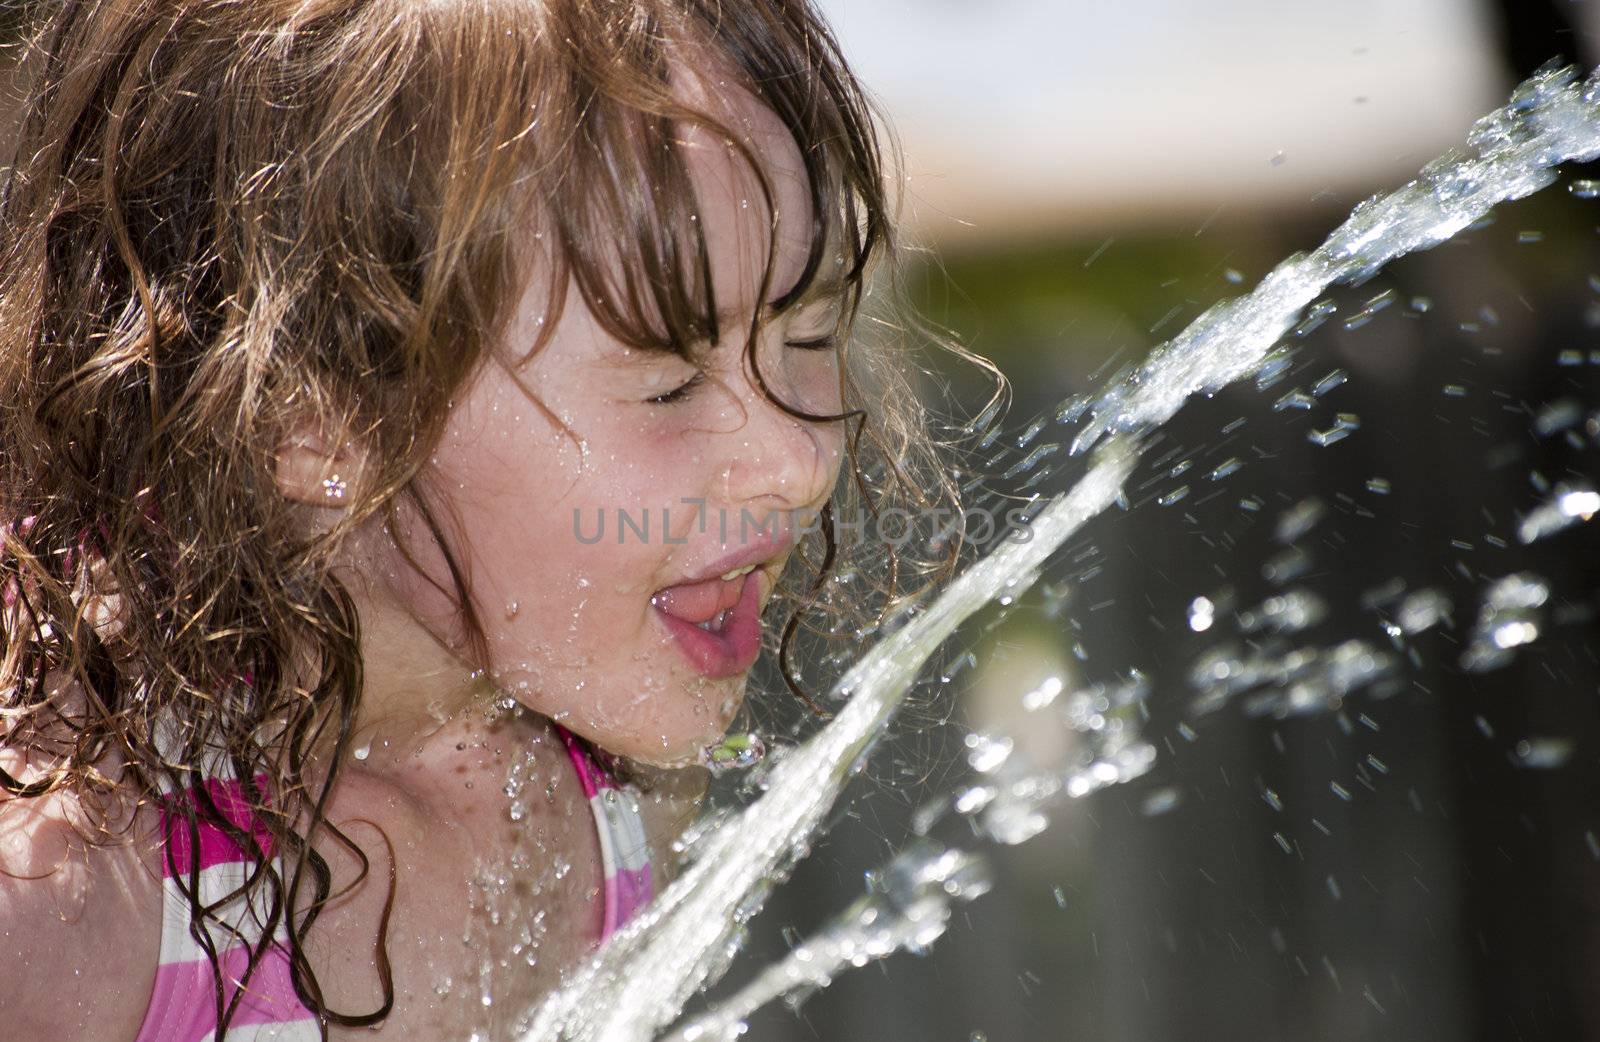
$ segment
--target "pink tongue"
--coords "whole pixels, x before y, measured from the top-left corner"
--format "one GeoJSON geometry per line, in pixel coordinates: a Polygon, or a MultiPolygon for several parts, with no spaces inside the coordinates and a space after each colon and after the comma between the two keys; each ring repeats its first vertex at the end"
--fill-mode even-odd
{"type": "Polygon", "coordinates": [[[661,590],[652,597],[652,603],[666,614],[693,623],[709,622],[722,611],[732,607],[738,603],[747,574],[732,581],[726,581],[716,578],[697,583],[677,585],[661,590]]]}

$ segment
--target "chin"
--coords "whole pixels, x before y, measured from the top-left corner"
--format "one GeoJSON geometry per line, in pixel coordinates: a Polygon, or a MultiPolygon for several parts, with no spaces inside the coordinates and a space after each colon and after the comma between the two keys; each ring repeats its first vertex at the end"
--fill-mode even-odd
{"type": "Polygon", "coordinates": [[[704,726],[687,728],[680,732],[658,733],[645,737],[627,736],[598,736],[590,740],[607,751],[650,766],[664,768],[678,768],[702,765],[704,749],[719,743],[725,737],[732,716],[718,723],[702,720],[693,721],[704,726]]]}
{"type": "Polygon", "coordinates": [[[660,696],[659,700],[635,705],[636,718],[626,720],[619,711],[600,713],[543,704],[534,699],[519,699],[528,708],[558,723],[606,753],[652,767],[678,768],[702,765],[703,750],[722,741],[743,704],[747,677],[741,676],[736,684],[723,684],[678,698],[660,696]]]}
{"type": "Polygon", "coordinates": [[[710,716],[686,715],[677,719],[657,722],[658,726],[642,734],[605,733],[602,729],[584,736],[605,751],[645,765],[661,768],[680,768],[704,765],[703,750],[721,742],[726,735],[741,703],[734,699],[730,710],[710,716]]]}

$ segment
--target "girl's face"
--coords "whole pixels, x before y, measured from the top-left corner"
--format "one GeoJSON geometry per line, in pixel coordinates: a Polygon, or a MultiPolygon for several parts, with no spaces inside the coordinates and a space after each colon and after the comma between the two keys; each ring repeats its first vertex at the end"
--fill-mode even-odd
{"type": "MultiPolygon", "coordinates": [[[[719,140],[697,130],[685,133],[724,335],[706,356],[704,376],[678,356],[629,348],[606,333],[573,288],[548,344],[524,364],[490,362],[457,400],[424,482],[481,614],[496,688],[612,752],[663,765],[689,762],[724,732],[742,700],[759,616],[798,534],[790,515],[820,510],[836,483],[843,450],[844,425],[792,419],[761,391],[746,357],[746,337],[769,247],[776,251],[771,299],[782,296],[801,276],[812,230],[806,179],[797,148],[775,117],[751,100],[734,106],[774,190],[778,214],[774,238],[757,181],[719,140]],[[720,638],[687,621],[729,606],[720,638]],[[746,578],[717,578],[746,564],[758,565],[746,578]]],[[[760,371],[775,396],[802,411],[833,415],[841,410],[837,350],[810,346],[834,334],[839,293],[826,290],[767,322],[757,348],[760,371]]],[[[366,595],[381,601],[390,619],[410,620],[465,664],[447,567],[425,530],[412,519],[404,532],[422,567],[410,568],[392,548],[381,556],[366,595]]],[[[500,356],[520,360],[541,332],[548,287],[534,275],[526,285],[500,356]]]]}

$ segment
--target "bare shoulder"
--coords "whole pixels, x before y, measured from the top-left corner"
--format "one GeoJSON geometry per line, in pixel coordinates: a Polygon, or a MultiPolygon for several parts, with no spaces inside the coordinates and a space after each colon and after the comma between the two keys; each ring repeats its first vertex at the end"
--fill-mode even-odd
{"type": "MultiPolygon", "coordinates": [[[[33,798],[7,798],[0,802],[0,1018],[6,1037],[62,1039],[67,1042],[132,1042],[149,1001],[159,955],[161,893],[142,846],[131,840],[100,844],[86,843],[77,827],[78,808],[71,794],[33,798]]],[[[147,834],[140,819],[128,835],[147,834]]]]}
{"type": "Polygon", "coordinates": [[[384,948],[394,990],[394,1006],[378,1030],[332,1031],[331,1036],[369,1039],[459,1037],[477,1031],[492,1038],[511,1037],[510,1022],[558,983],[598,942],[603,881],[594,819],[562,745],[546,728],[508,724],[492,728],[468,721],[442,729],[419,753],[389,764],[376,750],[362,763],[345,765],[329,804],[329,818],[351,844],[325,842],[319,845],[332,873],[333,898],[306,939],[308,956],[335,1008],[350,1012],[372,1011],[383,1001],[377,955],[380,923],[385,923],[384,948]],[[353,886],[364,866],[366,882],[353,886]]]}

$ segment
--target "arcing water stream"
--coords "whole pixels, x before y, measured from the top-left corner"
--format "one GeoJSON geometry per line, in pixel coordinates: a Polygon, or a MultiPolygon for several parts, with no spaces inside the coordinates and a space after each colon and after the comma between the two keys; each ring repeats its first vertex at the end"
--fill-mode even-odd
{"type": "MultiPolygon", "coordinates": [[[[1274,351],[1307,309],[1331,284],[1360,282],[1400,255],[1439,244],[1480,219],[1497,203],[1526,196],[1554,182],[1559,164],[1600,158],[1600,73],[1581,83],[1573,70],[1548,69],[1519,87],[1506,107],[1480,120],[1468,140],[1472,154],[1443,156],[1402,189],[1365,202],[1314,252],[1285,260],[1248,295],[1216,305],[1099,397],[1067,402],[1052,419],[1078,428],[1070,451],[1096,451],[1088,472],[1074,488],[1037,511],[1028,542],[1009,541],[959,576],[943,594],[861,658],[836,684],[835,694],[850,701],[821,732],[773,765],[764,794],[697,843],[694,862],[651,906],[529,1017],[523,1037],[528,1041],[645,1042],[676,1021],[690,997],[728,968],[738,934],[788,865],[798,858],[930,655],[972,614],[992,600],[1026,590],[1057,547],[1120,497],[1139,453],[1138,440],[1174,415],[1192,394],[1209,394],[1274,364],[1274,351]]],[[[895,858],[866,897],[723,1005],[678,1028],[670,1037],[684,1041],[735,1038],[749,1012],[778,995],[827,983],[836,972],[902,948],[927,945],[940,933],[954,900],[975,896],[987,887],[977,856],[924,840],[895,858]]],[[[924,827],[947,808],[974,818],[981,836],[999,843],[1021,842],[1044,827],[1047,802],[1138,776],[1155,755],[1122,717],[1138,697],[1136,680],[1124,689],[1077,692],[1041,689],[1024,697],[1029,711],[1061,710],[1064,725],[1097,737],[1091,761],[1038,773],[1005,773],[1005,739],[974,739],[969,762],[986,780],[923,815],[924,827]]],[[[1515,648],[1533,592],[1526,583],[1501,591],[1480,623],[1486,650],[1515,648]]],[[[1567,489],[1551,500],[1548,516],[1525,520],[1524,542],[1594,512],[1593,490],[1567,489]]],[[[1355,685],[1371,674],[1371,655],[1337,647],[1312,664],[1340,684],[1355,685]]],[[[1270,685],[1272,664],[1260,664],[1270,685]]]]}

